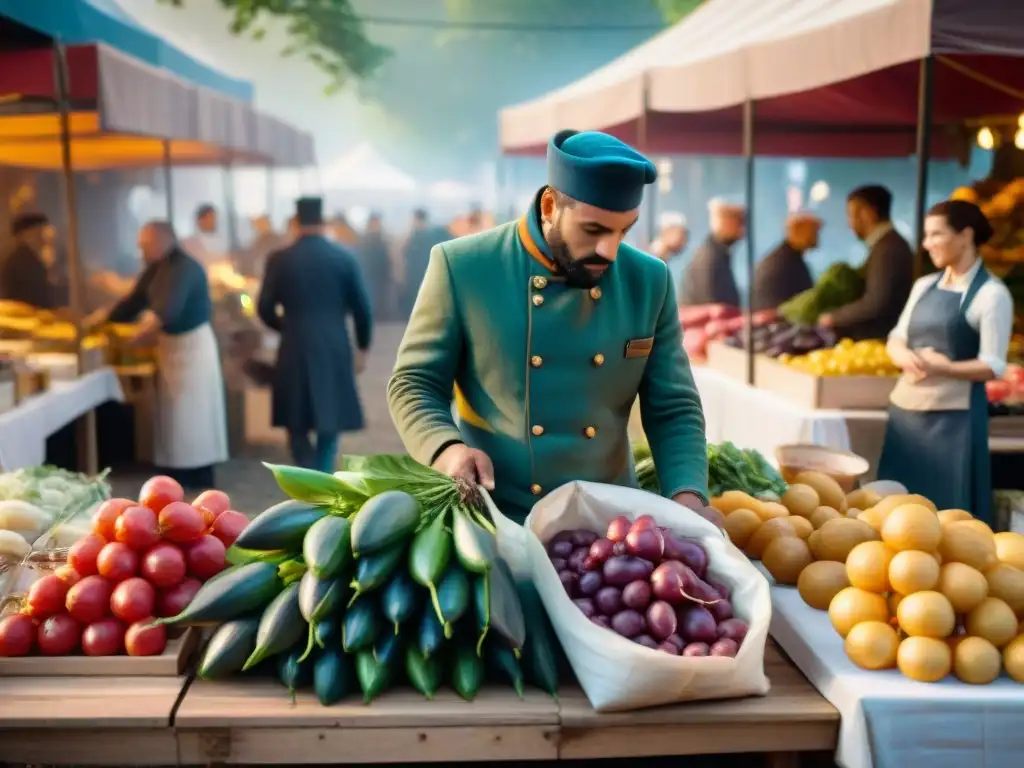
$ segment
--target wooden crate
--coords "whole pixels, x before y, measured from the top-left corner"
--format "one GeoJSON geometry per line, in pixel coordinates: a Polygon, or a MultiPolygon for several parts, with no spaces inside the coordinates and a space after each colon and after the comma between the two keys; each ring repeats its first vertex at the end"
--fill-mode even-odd
{"type": "Polygon", "coordinates": [[[199,644],[201,632],[198,628],[189,628],[169,639],[165,651],[160,656],[142,657],[117,656],[99,657],[89,657],[82,655],[56,657],[34,656],[0,658],[0,677],[169,677],[182,675],[199,644]]]}
{"type": "MultiPolygon", "coordinates": [[[[748,358],[746,350],[732,347],[722,342],[711,342],[707,348],[707,366],[712,369],[733,379],[746,383],[748,379],[748,358]]],[[[755,364],[759,361],[755,357],[755,364]]]]}
{"type": "Polygon", "coordinates": [[[755,387],[774,393],[799,406],[811,409],[860,410],[885,410],[889,404],[889,397],[897,381],[897,377],[861,376],[817,376],[795,369],[766,356],[757,356],[755,371],[755,387]]]}
{"type": "Polygon", "coordinates": [[[989,417],[989,431],[990,437],[1015,438],[1024,438],[1024,416],[1013,415],[989,417]]]}
{"type": "Polygon", "coordinates": [[[153,462],[153,430],[156,408],[156,366],[150,362],[133,366],[124,366],[116,368],[125,397],[125,403],[133,409],[135,460],[140,463],[147,464],[153,462]]]}

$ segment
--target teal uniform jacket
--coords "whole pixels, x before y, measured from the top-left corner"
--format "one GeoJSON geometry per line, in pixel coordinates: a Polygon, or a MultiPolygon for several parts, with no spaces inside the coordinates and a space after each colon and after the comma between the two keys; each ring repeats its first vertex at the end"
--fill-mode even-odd
{"type": "Polygon", "coordinates": [[[634,402],[639,395],[643,422],[666,497],[688,490],[706,498],[708,477],[702,406],[683,347],[671,276],[665,263],[623,243],[599,286],[589,290],[567,287],[555,273],[534,210],[522,220],[435,246],[388,384],[389,409],[409,454],[429,466],[446,445],[461,441],[488,454],[495,467],[495,501],[503,513],[521,523],[539,497],[568,482],[579,480],[637,486],[626,425],[634,402]],[[452,416],[453,387],[459,420],[458,426],[452,416]]]}

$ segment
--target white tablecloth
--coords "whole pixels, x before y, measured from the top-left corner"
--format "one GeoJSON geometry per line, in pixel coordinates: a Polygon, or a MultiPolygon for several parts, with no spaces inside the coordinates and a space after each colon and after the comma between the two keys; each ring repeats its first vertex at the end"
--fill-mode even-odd
{"type": "Polygon", "coordinates": [[[47,437],[99,405],[112,400],[121,401],[125,398],[118,377],[113,369],[104,368],[71,380],[53,382],[47,392],[27,399],[12,410],[0,414],[0,470],[7,471],[40,465],[45,462],[47,437]]]}
{"type": "Polygon", "coordinates": [[[796,443],[810,443],[830,446],[842,450],[853,450],[849,421],[868,422],[880,430],[884,426],[886,415],[884,411],[851,412],[834,410],[818,410],[802,408],[770,392],[752,387],[709,368],[694,367],[693,375],[702,399],[707,427],[708,442],[731,441],[739,447],[757,450],[774,462],[775,447],[796,443]]]}
{"type": "Polygon", "coordinates": [[[870,672],[856,667],[845,654],[842,640],[832,627],[826,612],[809,608],[793,587],[773,587],[771,635],[820,693],[840,711],[841,721],[836,760],[844,768],[1019,768],[1024,762],[1024,686],[1003,677],[988,686],[965,685],[952,677],[935,684],[919,683],[904,677],[896,670],[870,672]]]}

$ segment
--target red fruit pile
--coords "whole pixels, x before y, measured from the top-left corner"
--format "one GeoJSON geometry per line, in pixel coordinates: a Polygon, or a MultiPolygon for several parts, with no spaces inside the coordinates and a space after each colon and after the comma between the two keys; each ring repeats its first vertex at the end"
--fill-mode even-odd
{"type": "Polygon", "coordinates": [[[36,648],[41,655],[56,656],[81,652],[88,656],[106,656],[124,653],[133,656],[160,655],[167,645],[164,626],[150,626],[156,617],[177,616],[188,604],[204,582],[226,568],[226,552],[247,524],[247,517],[230,509],[229,496],[218,490],[205,491],[190,504],[184,503],[184,489],[171,478],[157,475],[144,484],[138,502],[125,499],[109,499],[94,514],[92,532],[71,547],[66,564],[35,582],[28,592],[22,611],[0,621],[0,656],[24,656],[36,648]]]}
{"type": "Polygon", "coordinates": [[[747,624],[734,616],[727,586],[706,579],[708,564],[708,554],[698,542],[678,536],[658,524],[650,515],[644,515],[632,521],[622,515],[611,522],[603,539],[589,530],[570,530],[557,533],[547,545],[548,554],[568,595],[587,618],[597,625],[615,632],[641,645],[674,655],[691,656],[735,656],[747,632],[747,624]]]}

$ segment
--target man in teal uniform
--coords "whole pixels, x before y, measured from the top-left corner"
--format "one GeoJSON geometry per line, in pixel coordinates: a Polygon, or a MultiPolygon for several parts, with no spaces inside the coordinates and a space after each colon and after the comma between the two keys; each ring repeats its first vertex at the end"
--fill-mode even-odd
{"type": "Polygon", "coordinates": [[[521,523],[539,497],[570,481],[581,480],[636,486],[626,425],[636,397],[665,495],[713,520],[718,514],[707,508],[707,459],[702,406],[683,347],[671,277],[665,263],[622,242],[638,218],[644,187],[657,179],[654,164],[631,147],[604,133],[563,131],[555,135],[548,146],[548,181],[523,219],[435,246],[388,384],[389,411],[411,456],[445,473],[481,483],[491,490],[501,511],[521,523]],[[459,424],[452,416],[453,389],[459,424]]]}

